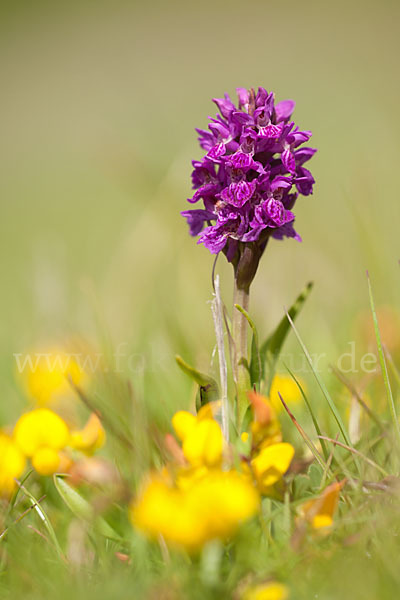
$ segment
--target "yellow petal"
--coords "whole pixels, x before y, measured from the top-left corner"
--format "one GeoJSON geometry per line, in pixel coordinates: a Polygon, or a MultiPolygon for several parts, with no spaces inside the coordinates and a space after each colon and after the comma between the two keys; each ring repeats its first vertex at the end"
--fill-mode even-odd
{"type": "MultiPolygon", "coordinates": [[[[270,401],[276,412],[281,412],[283,408],[278,392],[280,393],[284,401],[289,405],[292,403],[298,403],[302,401],[302,395],[300,390],[295,381],[289,375],[276,375],[272,382],[270,392],[270,401]]],[[[304,391],[306,391],[305,381],[299,379],[299,382],[304,391]]]]}
{"type": "Polygon", "coordinates": [[[312,520],[312,524],[313,528],[318,529],[327,527],[331,527],[333,523],[333,519],[331,516],[324,514],[317,514],[312,520]]]}
{"type": "Polygon", "coordinates": [[[155,478],[150,480],[135,503],[131,506],[131,519],[133,524],[149,536],[156,539],[162,536],[169,544],[180,546],[190,551],[194,550],[202,546],[206,539],[203,521],[199,517],[186,502],[186,497],[184,493],[166,484],[162,479],[155,478]]]}
{"type": "Polygon", "coordinates": [[[241,600],[285,600],[289,597],[289,593],[288,588],[284,585],[277,582],[269,582],[271,583],[257,585],[247,589],[243,595],[241,600]]]}
{"type": "Polygon", "coordinates": [[[46,404],[61,397],[71,394],[71,387],[68,381],[69,376],[78,385],[84,377],[84,372],[74,357],[59,349],[53,349],[48,352],[40,353],[34,353],[30,355],[31,361],[24,370],[22,374],[28,393],[34,400],[40,404],[46,404]]]}
{"type": "Polygon", "coordinates": [[[197,414],[197,419],[199,420],[210,419],[214,419],[216,415],[220,413],[222,406],[222,401],[214,401],[207,403],[201,407],[197,414]]]}
{"type": "Polygon", "coordinates": [[[225,539],[233,535],[241,523],[250,518],[258,512],[260,504],[260,498],[258,492],[252,484],[250,479],[235,470],[229,471],[214,470],[208,472],[206,476],[197,480],[187,493],[188,503],[192,505],[195,512],[204,520],[207,539],[212,539],[216,538],[225,539]]]}
{"type": "Polygon", "coordinates": [[[305,503],[300,507],[300,512],[311,524],[316,529],[330,527],[333,523],[333,517],[338,505],[340,492],[347,480],[343,480],[340,482],[335,482],[328,486],[323,492],[320,497],[305,503]]]}
{"type": "Polygon", "coordinates": [[[292,445],[287,443],[277,443],[262,449],[258,456],[251,461],[251,464],[255,475],[259,483],[263,490],[275,484],[283,475],[289,467],[294,455],[294,449],[292,445]]]}
{"type": "Polygon", "coordinates": [[[196,424],[196,417],[192,414],[187,411],[180,411],[175,413],[172,419],[172,424],[178,438],[183,441],[193,428],[196,424]]]}
{"type": "Polygon", "coordinates": [[[31,460],[33,468],[41,475],[48,476],[53,474],[58,471],[60,466],[61,460],[59,452],[51,448],[41,448],[35,452],[31,460]]]}
{"type": "Polygon", "coordinates": [[[64,420],[51,410],[44,408],[40,408],[22,415],[16,424],[14,431],[14,437],[15,441],[25,455],[31,457],[41,448],[52,448],[56,450],[62,449],[68,444],[69,438],[69,430],[64,420]]]}
{"type": "Polygon", "coordinates": [[[211,467],[219,465],[222,461],[223,441],[222,432],[217,422],[207,418],[206,420],[198,421],[185,438],[182,447],[184,455],[190,464],[197,466],[205,465],[211,467]]]}
{"type": "Polygon", "coordinates": [[[14,442],[10,436],[0,432],[0,496],[8,496],[13,492],[15,485],[14,478],[19,478],[25,470],[26,462],[25,458],[18,446],[14,442]]]}
{"type": "Polygon", "coordinates": [[[89,454],[91,454],[104,445],[106,437],[105,431],[100,420],[96,414],[92,413],[83,429],[71,433],[70,444],[73,448],[89,454]]]}

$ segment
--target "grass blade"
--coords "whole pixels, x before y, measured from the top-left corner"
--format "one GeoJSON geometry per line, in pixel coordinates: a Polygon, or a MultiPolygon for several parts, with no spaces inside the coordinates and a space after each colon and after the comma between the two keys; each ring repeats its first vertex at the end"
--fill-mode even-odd
{"type": "MultiPolygon", "coordinates": [[[[301,393],[311,417],[317,436],[321,436],[322,432],[320,428],[317,420],[314,414],[314,412],[308,399],[300,383],[294,374],[285,363],[285,367],[290,375],[294,380],[301,393]]],[[[326,446],[324,441],[321,439],[321,446],[326,462],[329,457],[329,453],[326,446]]]]}
{"type": "MultiPolygon", "coordinates": [[[[290,329],[290,324],[285,316],[284,316],[274,331],[260,347],[260,355],[262,371],[262,379],[265,380],[265,365],[268,364],[268,370],[269,368],[267,387],[266,393],[268,394],[271,385],[275,370],[276,363],[279,357],[282,348],[290,329]]],[[[297,298],[295,302],[289,310],[289,314],[292,320],[295,320],[309,295],[313,287],[313,282],[309,282],[301,294],[297,298]]]]}
{"type": "Polygon", "coordinates": [[[366,456],[358,450],[352,447],[342,443],[335,439],[330,438],[325,436],[319,436],[323,439],[330,442],[335,445],[337,445],[360,457],[371,466],[382,473],[384,477],[388,477],[389,473],[378,464],[371,459],[366,456]]]}
{"type": "Polygon", "coordinates": [[[374,421],[382,432],[384,430],[384,426],[377,415],[372,411],[364,401],[353,384],[348,380],[342,372],[333,365],[329,365],[332,372],[343,385],[347,388],[363,409],[370,418],[374,421]]]}
{"type": "Polygon", "coordinates": [[[316,460],[323,469],[325,469],[326,465],[323,460],[317,449],[311,440],[307,435],[296,419],[279,392],[278,393],[279,397],[285,409],[293,423],[299,432],[304,441],[316,460]]]}
{"type": "Polygon", "coordinates": [[[393,396],[389,376],[382,344],[378,321],[375,306],[371,283],[368,271],[367,273],[367,277],[371,310],[373,319],[376,340],[377,344],[380,363],[381,368],[388,401],[391,414],[398,441],[400,445],[400,428],[397,415],[393,396]]]}
{"type": "Polygon", "coordinates": [[[57,553],[61,559],[65,560],[61,547],[59,543],[53,527],[46,513],[40,503],[22,483],[16,480],[18,486],[28,499],[31,505],[33,510],[35,510],[46,529],[48,533],[50,538],[56,549],[57,553]]]}
{"type": "Polygon", "coordinates": [[[389,350],[385,344],[382,344],[383,349],[387,360],[392,371],[392,374],[395,378],[398,386],[400,387],[400,373],[397,367],[389,350]]]}
{"type": "Polygon", "coordinates": [[[344,439],[349,446],[351,445],[346,429],[337,408],[332,399],[322,379],[314,367],[311,357],[296,328],[292,319],[288,312],[286,312],[288,321],[293,329],[295,334],[302,349],[319,386],[323,394],[336,421],[340,431],[344,439]]]}

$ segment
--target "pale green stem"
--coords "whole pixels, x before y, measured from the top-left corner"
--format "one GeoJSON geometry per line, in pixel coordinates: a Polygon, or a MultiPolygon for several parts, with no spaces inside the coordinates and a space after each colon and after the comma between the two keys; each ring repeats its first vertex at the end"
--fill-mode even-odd
{"type": "MultiPolygon", "coordinates": [[[[233,351],[233,375],[236,386],[237,394],[237,405],[236,409],[237,419],[237,427],[239,434],[241,430],[241,425],[249,403],[247,393],[251,388],[250,376],[248,369],[248,323],[246,317],[238,310],[234,306],[232,318],[232,334],[234,346],[233,351]]],[[[236,279],[235,279],[233,304],[239,304],[247,313],[249,309],[249,289],[238,288],[236,279]]]]}

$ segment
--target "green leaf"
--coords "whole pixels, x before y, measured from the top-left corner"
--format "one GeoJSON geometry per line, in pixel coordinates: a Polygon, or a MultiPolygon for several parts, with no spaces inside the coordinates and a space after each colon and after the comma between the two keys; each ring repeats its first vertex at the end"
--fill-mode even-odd
{"type": "Polygon", "coordinates": [[[292,491],[293,499],[297,500],[298,499],[303,499],[310,490],[312,484],[309,476],[304,474],[300,474],[293,480],[292,487],[292,491]]]}
{"type": "Polygon", "coordinates": [[[307,474],[310,480],[311,488],[314,489],[319,489],[322,476],[323,473],[320,467],[314,463],[310,465],[310,466],[307,474]]]}
{"type": "Polygon", "coordinates": [[[95,514],[94,510],[90,503],[86,500],[74,489],[65,481],[64,476],[56,474],[53,477],[55,486],[59,494],[72,513],[77,517],[85,521],[93,523],[96,531],[105,537],[115,541],[121,541],[121,538],[109,524],[101,517],[95,514]]]}
{"type": "MultiPolygon", "coordinates": [[[[277,361],[281,352],[284,343],[290,329],[290,323],[286,316],[284,316],[274,331],[261,346],[260,350],[261,374],[261,379],[265,381],[265,365],[268,364],[268,371],[267,392],[268,394],[275,371],[277,361]]],[[[314,283],[310,281],[291,307],[288,312],[293,321],[295,319],[303,306],[311,291],[314,283]]]]}
{"type": "Polygon", "coordinates": [[[245,309],[238,304],[234,304],[235,308],[244,315],[252,331],[251,355],[250,360],[250,365],[248,368],[250,376],[252,386],[256,384],[259,386],[261,381],[262,369],[261,359],[259,347],[259,339],[257,330],[253,320],[245,309]]]}
{"type": "Polygon", "coordinates": [[[181,370],[195,381],[199,385],[200,391],[200,402],[201,406],[208,403],[220,399],[218,383],[211,377],[199,371],[187,363],[178,355],[174,358],[181,370]]]}

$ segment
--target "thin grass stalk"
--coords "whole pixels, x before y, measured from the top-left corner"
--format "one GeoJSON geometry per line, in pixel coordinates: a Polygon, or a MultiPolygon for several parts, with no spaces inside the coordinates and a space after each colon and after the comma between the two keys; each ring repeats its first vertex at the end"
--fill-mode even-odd
{"type": "Polygon", "coordinates": [[[373,319],[376,340],[377,344],[380,363],[389,406],[394,427],[398,443],[400,444],[400,428],[392,391],[391,385],[381,338],[379,326],[375,306],[371,282],[367,271],[367,277],[371,310],[373,319]]]}
{"type": "MultiPolygon", "coordinates": [[[[248,402],[247,393],[251,386],[250,377],[248,369],[248,323],[245,315],[234,307],[232,318],[232,334],[234,347],[233,356],[233,375],[236,386],[237,394],[237,404],[236,408],[237,428],[240,433],[240,430],[242,421],[248,406],[248,402]]],[[[249,309],[249,289],[240,288],[237,284],[237,280],[235,278],[233,304],[239,304],[247,313],[249,309]]]]}
{"type": "Polygon", "coordinates": [[[225,354],[224,333],[223,302],[222,304],[219,275],[216,275],[214,282],[214,298],[212,302],[212,311],[215,330],[217,343],[219,363],[221,394],[221,401],[222,405],[221,410],[222,432],[226,440],[229,441],[229,414],[230,410],[228,398],[227,362],[225,354]]]}

